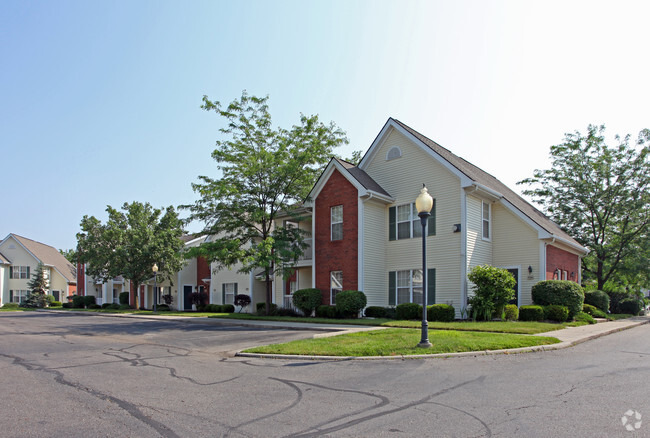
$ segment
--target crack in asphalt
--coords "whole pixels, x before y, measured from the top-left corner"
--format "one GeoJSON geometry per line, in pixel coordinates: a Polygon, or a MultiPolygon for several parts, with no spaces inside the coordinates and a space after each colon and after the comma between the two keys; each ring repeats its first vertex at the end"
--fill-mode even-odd
{"type": "Polygon", "coordinates": [[[0,356],[12,359],[14,364],[22,367],[29,371],[38,371],[47,373],[54,376],[54,380],[58,383],[86,393],[98,399],[111,402],[115,404],[132,416],[153,429],[163,437],[174,438],[179,438],[181,437],[161,423],[147,416],[134,404],[85,386],[66,380],[62,372],[34,364],[18,356],[4,354],[0,352],[0,356]]]}

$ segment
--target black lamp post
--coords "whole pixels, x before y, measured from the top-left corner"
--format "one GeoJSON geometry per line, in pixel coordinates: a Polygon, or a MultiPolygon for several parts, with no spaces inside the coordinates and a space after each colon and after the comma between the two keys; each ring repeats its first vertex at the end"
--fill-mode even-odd
{"type": "Polygon", "coordinates": [[[421,221],[422,231],[422,277],[423,281],[422,294],[422,318],[421,341],[417,346],[423,348],[428,348],[432,346],[428,338],[427,304],[427,289],[428,285],[427,278],[426,253],[426,232],[425,228],[433,205],[433,199],[428,193],[427,187],[423,184],[421,191],[415,202],[416,208],[421,221]]]}
{"type": "Polygon", "coordinates": [[[157,264],[154,263],[152,270],[154,274],[154,304],[153,309],[154,307],[154,313],[157,313],[157,276],[158,268],[157,264]]]}

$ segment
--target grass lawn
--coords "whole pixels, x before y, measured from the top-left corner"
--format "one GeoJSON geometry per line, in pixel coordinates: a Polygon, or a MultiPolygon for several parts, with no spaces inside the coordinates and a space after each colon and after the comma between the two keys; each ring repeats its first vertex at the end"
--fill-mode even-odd
{"type": "Polygon", "coordinates": [[[607,314],[606,316],[608,320],[615,321],[613,320],[625,319],[633,317],[635,315],[629,314],[607,314]]]}
{"type": "MultiPolygon", "coordinates": [[[[500,321],[486,322],[459,321],[455,322],[436,322],[428,321],[429,329],[444,330],[472,331],[502,333],[525,334],[535,334],[553,331],[576,325],[582,325],[585,323],[566,323],[560,324],[556,323],[515,321],[511,322],[500,321]]],[[[326,324],[344,324],[407,328],[421,328],[421,321],[402,321],[387,319],[371,319],[367,318],[351,319],[338,319],[316,318],[272,316],[268,317],[255,315],[234,313],[235,314],[210,314],[210,317],[216,318],[281,321],[326,324]]]]}
{"type": "Polygon", "coordinates": [[[322,356],[393,356],[495,350],[554,344],[561,341],[554,338],[511,334],[475,332],[447,330],[437,330],[429,331],[429,339],[433,346],[428,349],[423,349],[416,346],[420,340],[421,332],[415,329],[389,328],[389,329],[355,333],[323,338],[302,340],[253,348],[243,351],[253,353],[309,355],[322,356]]]}

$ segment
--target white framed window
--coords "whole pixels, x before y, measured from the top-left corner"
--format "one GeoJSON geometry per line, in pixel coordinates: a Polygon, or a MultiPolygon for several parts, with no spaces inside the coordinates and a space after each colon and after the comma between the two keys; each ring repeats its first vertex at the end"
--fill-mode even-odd
{"type": "Polygon", "coordinates": [[[224,303],[222,304],[233,304],[234,306],[234,298],[237,291],[237,284],[235,283],[224,283],[223,285],[224,297],[224,303]]]}
{"type": "Polygon", "coordinates": [[[403,270],[401,271],[397,271],[396,276],[396,304],[398,305],[404,303],[422,303],[423,281],[422,270],[403,270]]]}
{"type": "Polygon", "coordinates": [[[28,290],[12,290],[14,291],[10,291],[11,298],[11,302],[14,303],[24,303],[27,299],[29,292],[28,290]]]}
{"type": "Polygon", "coordinates": [[[486,202],[482,202],[482,236],[483,240],[491,240],[491,204],[486,202]]]}
{"type": "MultiPolygon", "coordinates": [[[[422,237],[422,230],[421,221],[414,203],[410,203],[390,208],[389,219],[389,240],[397,240],[422,237]]],[[[431,220],[435,221],[435,214],[433,210],[426,226],[431,226],[431,220]]],[[[433,230],[428,230],[428,235],[435,235],[435,225],[433,230]]]]}
{"type": "Polygon", "coordinates": [[[11,278],[14,279],[29,279],[29,266],[11,266],[11,278]]]}
{"type": "Polygon", "coordinates": [[[331,240],[334,241],[343,239],[343,206],[341,205],[331,207],[331,240]]]}
{"type": "Polygon", "coordinates": [[[392,160],[401,157],[402,155],[401,149],[397,146],[392,146],[394,147],[390,148],[386,155],[386,161],[392,160]]]}
{"type": "Polygon", "coordinates": [[[343,271],[330,271],[330,302],[332,305],[336,304],[336,295],[342,291],[343,271]]]}

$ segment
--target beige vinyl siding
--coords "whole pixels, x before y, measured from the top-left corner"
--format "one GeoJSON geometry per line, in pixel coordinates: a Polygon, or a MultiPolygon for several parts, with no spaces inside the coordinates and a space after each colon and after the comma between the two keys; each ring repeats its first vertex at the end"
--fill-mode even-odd
{"type": "Polygon", "coordinates": [[[363,249],[364,253],[363,262],[363,281],[364,285],[363,290],[367,298],[367,306],[388,306],[388,276],[386,268],[386,246],[388,239],[388,233],[385,219],[387,215],[388,208],[384,205],[371,201],[363,202],[363,224],[364,228],[363,237],[363,249]]]}
{"type": "MultiPolygon", "coordinates": [[[[243,294],[250,295],[250,279],[249,274],[244,274],[237,272],[241,268],[241,264],[236,264],[229,269],[224,268],[217,270],[215,266],[211,266],[211,290],[210,303],[223,304],[222,290],[222,285],[225,283],[237,283],[237,294],[243,294]]],[[[253,309],[256,297],[253,295],[253,309]]],[[[263,284],[265,282],[259,282],[263,284]]]]}
{"type": "Polygon", "coordinates": [[[9,266],[7,268],[7,276],[9,279],[5,291],[5,302],[8,302],[9,294],[9,290],[28,290],[27,284],[30,280],[33,273],[35,273],[38,262],[31,254],[27,252],[19,242],[12,237],[9,237],[0,248],[0,252],[11,261],[11,266],[29,266],[29,279],[15,279],[9,278],[9,266]]]}
{"type": "MultiPolygon", "coordinates": [[[[460,195],[460,180],[443,166],[430,154],[398,132],[393,129],[365,170],[397,201],[392,205],[401,205],[414,202],[424,182],[436,203],[436,235],[427,237],[427,269],[436,268],[436,303],[450,303],[459,309],[461,294],[461,288],[459,283],[461,262],[460,253],[460,233],[453,233],[452,228],[454,224],[461,222],[460,195]],[[402,157],[386,161],[386,152],[397,145],[402,151],[402,157]]],[[[392,241],[388,241],[388,206],[384,214],[385,233],[382,238],[386,245],[386,272],[395,270],[418,269],[422,267],[421,238],[415,238],[392,241]]],[[[384,290],[388,289],[387,273],[384,273],[385,283],[384,290]]],[[[373,260],[367,260],[367,264],[373,260]]]]}
{"type": "MultiPolygon", "coordinates": [[[[492,264],[493,258],[493,245],[491,241],[482,240],[482,200],[473,196],[467,195],[467,260],[468,272],[474,267],[479,265],[492,264]]],[[[494,210],[494,203],[491,208],[494,210]]],[[[494,222],[494,217],[491,221],[494,222]]]]}
{"type": "Polygon", "coordinates": [[[539,258],[540,248],[540,242],[537,231],[528,225],[501,204],[493,204],[492,210],[493,218],[492,228],[493,232],[493,264],[498,267],[515,266],[520,267],[520,298],[519,305],[527,305],[532,304],[531,291],[532,286],[538,281],[540,262],[539,258]],[[528,266],[532,266],[534,271],[529,280],[528,266]]]}

